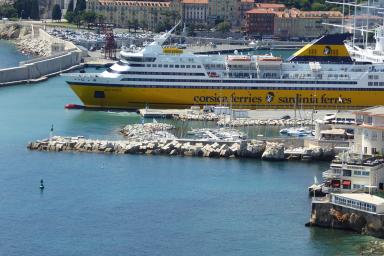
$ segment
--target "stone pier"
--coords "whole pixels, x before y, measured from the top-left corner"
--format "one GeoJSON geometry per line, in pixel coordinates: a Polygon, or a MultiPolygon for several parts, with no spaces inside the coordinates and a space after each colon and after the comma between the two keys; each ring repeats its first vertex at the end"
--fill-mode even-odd
{"type": "MultiPolygon", "coordinates": [[[[81,136],[75,137],[65,137],[55,136],[50,139],[39,140],[28,143],[27,148],[31,150],[63,152],[83,152],[104,153],[127,154],[145,154],[154,155],[189,156],[227,158],[251,158],[278,161],[289,159],[285,153],[285,149],[284,144],[277,142],[270,142],[253,140],[233,141],[234,142],[226,141],[204,141],[184,139],[162,139],[146,141],[140,140],[121,140],[115,141],[87,139],[81,136]]],[[[311,154],[312,160],[328,160],[330,150],[321,149],[323,150],[308,150],[308,154],[311,154]]]]}

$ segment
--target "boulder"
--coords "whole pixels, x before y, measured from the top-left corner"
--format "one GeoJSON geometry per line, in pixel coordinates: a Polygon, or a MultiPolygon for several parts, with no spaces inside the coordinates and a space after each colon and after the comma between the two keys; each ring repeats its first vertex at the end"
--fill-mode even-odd
{"type": "Polygon", "coordinates": [[[284,160],[284,144],[278,143],[267,142],[265,150],[262,155],[262,159],[267,160],[284,160]]]}

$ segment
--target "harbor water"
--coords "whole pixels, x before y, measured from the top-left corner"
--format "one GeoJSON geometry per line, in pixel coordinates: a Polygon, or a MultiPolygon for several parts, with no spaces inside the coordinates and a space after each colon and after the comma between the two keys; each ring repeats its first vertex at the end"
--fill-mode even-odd
{"type": "MultiPolygon", "coordinates": [[[[52,123],[56,135],[88,135],[101,138],[117,136],[117,131],[126,124],[140,122],[140,117],[134,113],[97,111],[65,110],[64,105],[68,103],[80,103],[75,95],[65,83],[63,77],[55,77],[40,83],[0,88],[0,227],[0,255],[229,255],[358,255],[361,248],[374,238],[343,231],[304,227],[310,215],[310,199],[307,194],[307,188],[313,181],[314,174],[320,178],[329,163],[269,162],[254,160],[208,159],[185,157],[75,153],[52,153],[27,151],[26,146],[29,141],[48,137],[52,123]],[[45,190],[39,191],[40,179],[44,180],[45,190]]],[[[10,45],[1,43],[1,65],[12,62],[3,58],[21,58],[10,45]]]]}
{"type": "Polygon", "coordinates": [[[14,66],[18,66],[19,62],[28,59],[28,57],[29,56],[18,53],[17,49],[11,42],[4,40],[0,40],[0,69],[5,68],[13,67],[14,66]]]}

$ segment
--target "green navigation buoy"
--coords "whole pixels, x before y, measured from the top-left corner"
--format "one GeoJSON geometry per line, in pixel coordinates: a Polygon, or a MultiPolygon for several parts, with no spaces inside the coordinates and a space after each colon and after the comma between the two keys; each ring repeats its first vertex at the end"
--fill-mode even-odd
{"type": "Polygon", "coordinates": [[[43,183],[43,179],[41,179],[40,182],[40,187],[39,185],[40,190],[43,190],[45,188],[43,183]]]}

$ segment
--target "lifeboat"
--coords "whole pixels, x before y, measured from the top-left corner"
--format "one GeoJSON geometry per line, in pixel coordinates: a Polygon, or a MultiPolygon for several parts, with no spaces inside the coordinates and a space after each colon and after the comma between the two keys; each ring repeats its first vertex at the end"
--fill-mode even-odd
{"type": "Polygon", "coordinates": [[[84,106],[76,104],[66,104],[65,107],[65,109],[84,109],[84,106]]]}
{"type": "Polygon", "coordinates": [[[227,55],[226,62],[230,64],[250,64],[251,62],[251,58],[250,56],[236,55],[228,56],[227,55]]]}
{"type": "Polygon", "coordinates": [[[268,55],[269,56],[258,56],[257,59],[257,64],[260,66],[271,66],[275,67],[276,66],[280,66],[283,62],[282,58],[268,55]]]}

